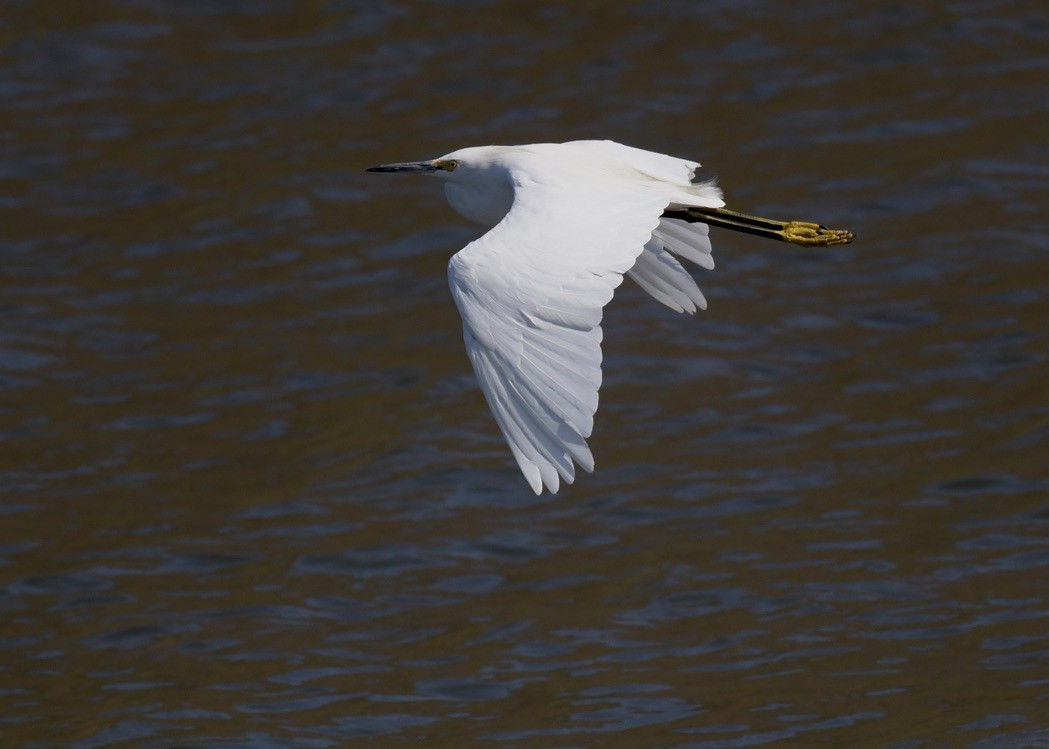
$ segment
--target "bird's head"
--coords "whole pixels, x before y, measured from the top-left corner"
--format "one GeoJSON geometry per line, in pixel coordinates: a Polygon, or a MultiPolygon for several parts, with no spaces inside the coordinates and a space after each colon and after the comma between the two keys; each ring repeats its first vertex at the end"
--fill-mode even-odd
{"type": "Polygon", "coordinates": [[[496,146],[464,148],[433,160],[394,163],[368,168],[368,172],[417,173],[434,175],[444,178],[446,195],[452,208],[466,218],[486,226],[494,226],[509,210],[513,200],[513,189],[509,171],[503,157],[511,148],[496,146]]]}
{"type": "Polygon", "coordinates": [[[417,173],[437,175],[455,182],[467,180],[474,181],[485,179],[482,174],[502,165],[502,157],[514,148],[501,146],[485,146],[464,148],[435,159],[379,165],[365,170],[371,172],[417,173]]]}
{"type": "Polygon", "coordinates": [[[431,174],[440,174],[449,175],[460,167],[460,160],[449,156],[436,159],[410,162],[391,163],[368,168],[365,170],[371,172],[416,173],[431,174]]]}

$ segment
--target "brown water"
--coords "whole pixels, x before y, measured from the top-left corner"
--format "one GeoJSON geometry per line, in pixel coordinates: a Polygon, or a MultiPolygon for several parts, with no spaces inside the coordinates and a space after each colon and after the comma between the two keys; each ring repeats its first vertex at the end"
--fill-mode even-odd
{"type": "Polygon", "coordinates": [[[373,745],[560,747],[1049,747],[1049,13],[1033,2],[701,3],[202,2],[44,0],[0,5],[0,747],[323,747],[373,745]],[[599,469],[556,497],[534,498],[516,469],[472,380],[445,280],[446,259],[475,234],[448,209],[436,183],[362,172],[370,164],[440,155],[463,145],[560,140],[600,136],[705,161],[737,209],[852,228],[860,240],[829,252],[797,250],[715,230],[716,271],[698,271],[711,308],[695,318],[674,315],[626,284],[606,314],[606,383],[592,443],[599,469]]]}

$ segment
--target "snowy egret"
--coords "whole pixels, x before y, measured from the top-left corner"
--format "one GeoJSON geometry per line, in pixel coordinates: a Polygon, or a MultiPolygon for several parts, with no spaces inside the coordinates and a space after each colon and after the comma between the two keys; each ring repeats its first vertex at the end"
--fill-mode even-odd
{"type": "Polygon", "coordinates": [[[769,220],[725,210],[721,190],[711,181],[693,182],[699,163],[606,141],[575,142],[465,148],[436,159],[376,166],[367,171],[432,174],[443,179],[447,200],[457,213],[490,229],[449,260],[449,288],[463,320],[466,350],[486,400],[525,478],[537,494],[574,481],[576,464],[590,473],[595,464],[586,440],[591,434],[601,380],[602,311],[625,274],[670,309],[690,313],[707,307],[704,295],[677,258],[713,269],[708,224],[808,246],[849,243],[854,235],[808,222],[769,220]]]}

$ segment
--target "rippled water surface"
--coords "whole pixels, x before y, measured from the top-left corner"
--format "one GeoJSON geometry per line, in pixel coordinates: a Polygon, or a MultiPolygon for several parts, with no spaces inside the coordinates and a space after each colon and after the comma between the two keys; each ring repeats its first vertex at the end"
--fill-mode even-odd
{"type": "Polygon", "coordinates": [[[1049,13],[1029,2],[822,3],[211,2],[15,0],[0,7],[0,737],[3,747],[662,746],[1049,747],[1049,13]],[[508,454],[472,378],[445,278],[447,258],[476,234],[450,211],[433,181],[363,173],[373,163],[437,156],[464,145],[562,140],[599,136],[702,160],[737,209],[852,228],[859,241],[830,251],[794,249],[714,229],[716,271],[696,270],[711,307],[694,318],[672,314],[626,283],[605,315],[605,382],[592,445],[599,468],[556,496],[533,497],[508,454]]]}

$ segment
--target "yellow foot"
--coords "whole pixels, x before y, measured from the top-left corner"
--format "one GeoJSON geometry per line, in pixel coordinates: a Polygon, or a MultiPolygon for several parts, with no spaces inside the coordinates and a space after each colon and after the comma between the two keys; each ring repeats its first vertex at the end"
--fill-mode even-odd
{"type": "Polygon", "coordinates": [[[813,222],[772,220],[741,213],[722,208],[689,207],[664,211],[663,216],[691,222],[702,222],[710,225],[809,247],[827,246],[851,243],[855,235],[847,230],[831,229],[813,222]]]}
{"type": "Polygon", "coordinates": [[[831,229],[815,223],[799,221],[784,222],[784,227],[780,232],[783,241],[805,246],[826,246],[850,243],[854,237],[853,233],[847,230],[831,229]]]}

